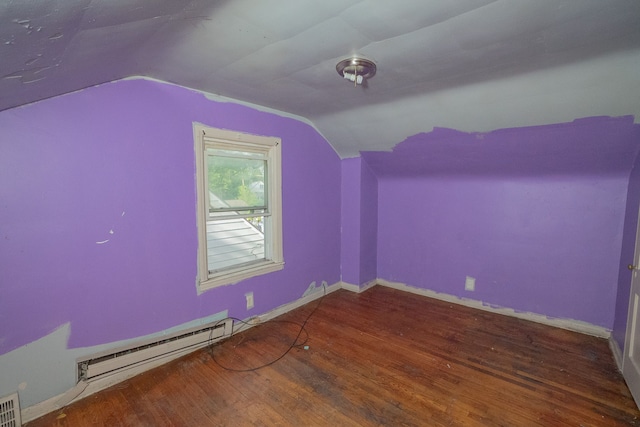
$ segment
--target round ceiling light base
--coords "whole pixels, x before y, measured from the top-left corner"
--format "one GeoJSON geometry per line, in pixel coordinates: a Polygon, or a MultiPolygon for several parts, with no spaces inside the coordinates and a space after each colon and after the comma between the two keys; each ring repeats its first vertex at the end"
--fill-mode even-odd
{"type": "Polygon", "coordinates": [[[341,61],[336,65],[336,69],[339,74],[344,77],[345,73],[351,75],[362,76],[363,79],[368,79],[372,77],[376,74],[376,64],[369,60],[362,58],[356,57],[352,57],[341,61]]]}

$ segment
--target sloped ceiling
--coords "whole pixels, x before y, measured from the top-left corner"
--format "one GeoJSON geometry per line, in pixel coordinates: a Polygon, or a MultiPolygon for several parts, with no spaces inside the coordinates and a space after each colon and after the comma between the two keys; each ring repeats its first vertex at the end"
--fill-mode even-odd
{"type": "Polygon", "coordinates": [[[468,131],[487,131],[500,128],[555,123],[596,115],[640,115],[640,1],[629,0],[272,0],[0,0],[0,109],[6,109],[105,82],[132,76],[147,76],[215,94],[265,106],[307,118],[322,132],[343,158],[367,150],[387,150],[410,135],[431,130],[435,126],[468,131]],[[376,61],[379,73],[363,86],[355,87],[335,72],[336,62],[355,53],[376,61]]]}

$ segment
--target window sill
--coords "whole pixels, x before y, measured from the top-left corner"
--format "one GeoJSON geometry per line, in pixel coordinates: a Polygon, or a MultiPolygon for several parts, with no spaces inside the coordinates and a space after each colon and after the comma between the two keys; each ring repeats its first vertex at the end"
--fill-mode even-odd
{"type": "Polygon", "coordinates": [[[246,266],[240,269],[228,271],[210,276],[208,280],[200,282],[198,286],[199,293],[203,292],[207,290],[222,286],[234,284],[247,279],[261,275],[281,270],[284,268],[284,261],[275,262],[273,261],[268,261],[266,262],[250,266],[246,266]]]}

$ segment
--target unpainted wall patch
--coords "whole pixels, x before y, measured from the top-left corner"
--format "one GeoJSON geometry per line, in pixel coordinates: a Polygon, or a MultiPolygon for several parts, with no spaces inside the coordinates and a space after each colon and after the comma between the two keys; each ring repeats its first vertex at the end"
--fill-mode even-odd
{"type": "Polygon", "coordinates": [[[308,287],[303,294],[303,298],[318,291],[321,290],[325,293],[328,286],[328,282],[323,280],[320,285],[319,287],[316,282],[317,281],[312,281],[308,287]]]}
{"type": "Polygon", "coordinates": [[[303,294],[303,297],[309,295],[315,291],[316,287],[316,281],[312,281],[308,287],[303,294]]]}

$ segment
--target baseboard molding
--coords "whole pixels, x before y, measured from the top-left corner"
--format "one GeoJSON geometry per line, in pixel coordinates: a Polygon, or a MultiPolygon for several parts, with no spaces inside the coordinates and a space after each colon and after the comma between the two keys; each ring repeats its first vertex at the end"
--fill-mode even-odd
{"type": "Polygon", "coordinates": [[[619,371],[622,372],[623,366],[623,353],[618,344],[616,340],[614,340],[612,336],[610,337],[609,338],[609,345],[614,358],[614,360],[619,371]]]}
{"type": "Polygon", "coordinates": [[[360,292],[363,292],[372,287],[377,285],[378,281],[378,279],[374,279],[366,283],[360,287],[360,292]]]}
{"type": "MultiPolygon", "coordinates": [[[[69,404],[103,390],[137,375],[202,348],[206,347],[208,343],[187,348],[149,362],[105,377],[87,381],[82,381],[66,392],[21,410],[21,416],[24,423],[28,422],[54,411],[59,410],[69,404]]],[[[318,287],[316,291],[290,303],[285,304],[259,316],[247,319],[248,325],[238,327],[234,326],[234,334],[253,326],[270,320],[342,288],[342,281],[322,288],[318,287]]]]}
{"type": "Polygon", "coordinates": [[[341,289],[343,289],[356,293],[361,293],[372,287],[376,285],[378,281],[378,279],[374,279],[362,285],[357,285],[345,282],[339,282],[341,289]]]}
{"type": "MultiPolygon", "coordinates": [[[[62,394],[58,395],[39,403],[26,408],[21,409],[22,422],[26,423],[61,408],[57,405],[57,401],[64,397],[66,393],[62,394]]],[[[76,389],[75,387],[68,391],[75,390],[76,389]]]]}
{"type": "Polygon", "coordinates": [[[348,291],[356,293],[360,293],[360,286],[358,285],[353,284],[345,282],[340,282],[340,288],[348,291]]]}
{"type": "Polygon", "coordinates": [[[414,287],[401,283],[388,281],[383,279],[377,279],[377,284],[387,287],[428,297],[481,310],[503,315],[514,317],[585,334],[608,339],[611,335],[611,331],[605,328],[585,322],[569,319],[564,319],[550,318],[546,316],[534,313],[524,312],[518,312],[512,309],[507,308],[487,306],[483,302],[469,299],[461,298],[451,295],[414,287]]]}
{"type": "Polygon", "coordinates": [[[338,282],[324,288],[318,287],[316,292],[310,293],[297,300],[280,306],[266,313],[246,319],[246,324],[237,328],[234,327],[234,334],[248,329],[252,326],[268,321],[322,297],[338,290],[342,288],[343,282],[338,282]]]}

